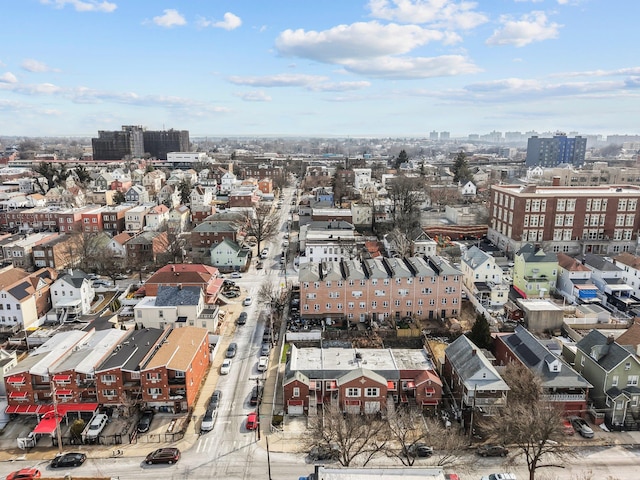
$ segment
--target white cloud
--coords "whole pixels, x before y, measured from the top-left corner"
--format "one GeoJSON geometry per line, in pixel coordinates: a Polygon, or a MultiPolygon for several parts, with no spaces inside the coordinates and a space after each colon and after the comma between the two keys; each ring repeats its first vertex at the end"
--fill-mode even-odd
{"type": "Polygon", "coordinates": [[[345,69],[351,72],[379,78],[400,79],[412,79],[459,75],[479,72],[481,69],[461,55],[446,55],[437,57],[386,57],[368,60],[354,60],[344,63],[345,69]]]}
{"type": "Polygon", "coordinates": [[[25,59],[21,65],[22,69],[34,73],[41,73],[45,72],[56,71],[53,69],[44,63],[33,59],[25,59]]]}
{"type": "Polygon", "coordinates": [[[42,4],[51,5],[59,9],[63,8],[67,5],[70,5],[74,7],[77,12],[89,12],[93,11],[111,13],[117,9],[117,4],[108,1],[86,0],[40,0],[42,4]]]}
{"type": "Polygon", "coordinates": [[[370,22],[360,22],[349,25],[340,25],[324,31],[286,30],[279,35],[276,40],[276,47],[281,54],[289,56],[297,56],[327,63],[340,63],[345,60],[378,57],[386,55],[403,54],[433,41],[453,40],[444,33],[436,30],[426,29],[416,25],[381,24],[375,21],[370,22]]]}
{"type": "Polygon", "coordinates": [[[568,72],[560,73],[552,75],[554,77],[595,77],[614,76],[629,75],[633,76],[640,75],[640,67],[631,67],[629,68],[624,68],[612,70],[597,70],[577,72],[568,72]]]}
{"type": "Polygon", "coordinates": [[[5,83],[14,84],[18,82],[17,78],[14,74],[10,72],[7,72],[0,76],[0,83],[5,83]]]}
{"type": "Polygon", "coordinates": [[[252,91],[250,92],[238,93],[235,95],[245,101],[256,102],[269,102],[273,99],[263,91],[252,91]]]}
{"type": "Polygon", "coordinates": [[[230,82],[237,85],[242,85],[258,87],[305,87],[314,84],[327,81],[327,77],[301,74],[280,74],[276,75],[255,77],[245,77],[233,76],[229,78],[230,82]]]}
{"type": "Polygon", "coordinates": [[[555,23],[549,23],[545,13],[540,11],[534,11],[529,14],[523,15],[520,20],[515,20],[508,16],[501,16],[500,21],[502,27],[495,30],[493,34],[486,42],[489,45],[512,45],[518,47],[522,47],[534,42],[557,38],[562,25],[555,23]]]}
{"type": "Polygon", "coordinates": [[[165,9],[162,16],[153,17],[153,23],[161,27],[170,28],[177,26],[183,26],[187,24],[187,22],[183,15],[180,14],[177,10],[173,9],[165,9]]]}
{"type": "Polygon", "coordinates": [[[205,18],[199,18],[197,23],[199,27],[204,28],[208,27],[221,28],[227,30],[233,30],[241,26],[242,22],[241,18],[230,12],[224,13],[224,21],[218,21],[208,20],[205,18]]]}
{"type": "Polygon", "coordinates": [[[457,2],[450,0],[370,0],[368,6],[373,17],[391,21],[397,21],[402,23],[421,24],[429,24],[443,28],[459,29],[468,30],[487,22],[488,18],[485,14],[475,11],[477,2],[461,1],[457,2]]]}

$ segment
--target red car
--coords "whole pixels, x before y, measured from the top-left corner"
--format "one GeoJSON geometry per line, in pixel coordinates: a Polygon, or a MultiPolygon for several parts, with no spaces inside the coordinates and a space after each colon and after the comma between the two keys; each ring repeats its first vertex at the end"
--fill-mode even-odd
{"type": "Polygon", "coordinates": [[[252,412],[248,414],[248,415],[246,423],[246,429],[249,430],[256,430],[258,427],[258,416],[256,412],[252,412]]]}
{"type": "Polygon", "coordinates": [[[41,477],[41,473],[38,469],[34,468],[25,468],[18,471],[15,471],[6,476],[6,480],[29,480],[36,479],[41,477]]]}
{"type": "Polygon", "coordinates": [[[567,435],[574,435],[575,431],[573,425],[572,425],[570,420],[566,419],[563,419],[562,429],[564,434],[567,435]]]}

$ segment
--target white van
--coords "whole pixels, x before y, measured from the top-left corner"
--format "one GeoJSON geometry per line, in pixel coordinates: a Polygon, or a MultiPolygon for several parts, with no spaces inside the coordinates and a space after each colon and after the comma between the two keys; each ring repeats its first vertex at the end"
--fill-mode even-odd
{"type": "Polygon", "coordinates": [[[96,414],[85,428],[82,435],[85,440],[91,441],[97,439],[100,434],[106,425],[108,421],[108,416],[105,414],[96,414]]]}

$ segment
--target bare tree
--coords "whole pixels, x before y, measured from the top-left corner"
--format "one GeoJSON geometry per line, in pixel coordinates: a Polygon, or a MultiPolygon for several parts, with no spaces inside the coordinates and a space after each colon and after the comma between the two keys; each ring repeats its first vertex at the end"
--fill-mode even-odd
{"type": "Polygon", "coordinates": [[[466,455],[468,440],[461,429],[457,429],[451,426],[447,427],[439,419],[431,418],[425,420],[428,440],[434,451],[432,460],[437,466],[446,467],[454,465],[460,465],[462,460],[466,455]]]}
{"type": "Polygon", "coordinates": [[[385,452],[388,456],[398,458],[404,465],[411,466],[415,463],[416,457],[415,446],[427,439],[427,433],[422,416],[419,412],[413,409],[405,408],[399,408],[388,413],[389,430],[391,439],[396,443],[387,445],[385,452]]]}
{"type": "Polygon", "coordinates": [[[511,388],[509,406],[501,410],[500,414],[492,418],[483,425],[483,429],[490,437],[502,443],[513,445],[525,457],[529,474],[529,480],[534,480],[537,469],[547,467],[563,467],[567,458],[572,455],[572,450],[561,443],[563,434],[562,429],[562,413],[558,407],[543,400],[541,383],[537,376],[527,368],[518,363],[508,367],[503,378],[511,388]]]}
{"type": "Polygon", "coordinates": [[[357,459],[359,464],[363,466],[367,465],[371,459],[384,450],[388,441],[388,423],[375,414],[357,414],[343,413],[338,406],[325,405],[322,414],[310,419],[310,434],[307,438],[307,446],[319,445],[330,448],[335,445],[339,453],[338,460],[342,466],[349,466],[357,459]]]}
{"type": "Polygon", "coordinates": [[[256,206],[255,211],[245,211],[237,223],[237,227],[245,232],[248,237],[254,237],[257,243],[258,251],[261,251],[261,244],[273,238],[278,234],[279,218],[278,214],[273,211],[270,205],[264,203],[260,203],[256,206]]]}
{"type": "Polygon", "coordinates": [[[392,213],[394,225],[402,228],[406,230],[412,229],[419,218],[419,205],[423,202],[424,186],[421,178],[415,177],[397,176],[391,183],[387,189],[392,205],[392,213]]]}

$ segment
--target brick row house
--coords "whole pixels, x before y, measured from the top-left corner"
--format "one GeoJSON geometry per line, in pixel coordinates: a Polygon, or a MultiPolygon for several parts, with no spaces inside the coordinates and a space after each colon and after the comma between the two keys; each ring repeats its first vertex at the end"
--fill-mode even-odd
{"type": "Polygon", "coordinates": [[[13,268],[0,274],[0,325],[28,329],[38,327],[45,314],[51,309],[51,302],[50,287],[57,277],[57,273],[52,268],[43,268],[29,274],[23,270],[13,268]]]}
{"type": "Polygon", "coordinates": [[[364,349],[342,348],[298,348],[292,345],[283,380],[284,401],[289,415],[316,414],[319,406],[333,405],[348,413],[376,413],[400,405],[415,406],[434,409],[441,402],[442,384],[426,351],[419,349],[364,349]]]}
{"type": "Polygon", "coordinates": [[[50,409],[55,395],[59,406],[64,407],[64,411],[74,411],[84,405],[101,405],[122,407],[126,409],[138,406],[152,407],[172,412],[183,411],[193,406],[198,392],[209,364],[208,330],[194,327],[185,327],[180,329],[148,329],[125,331],[117,329],[82,331],[75,330],[56,334],[6,373],[4,380],[8,402],[7,413],[35,414],[50,409]]]}
{"type": "Polygon", "coordinates": [[[301,316],[308,318],[329,318],[337,322],[350,321],[375,321],[390,318],[440,319],[458,315],[460,309],[462,276],[461,272],[439,257],[416,256],[404,258],[389,258],[358,260],[324,261],[316,263],[309,262],[301,265],[299,274],[301,295],[301,316]]]}

